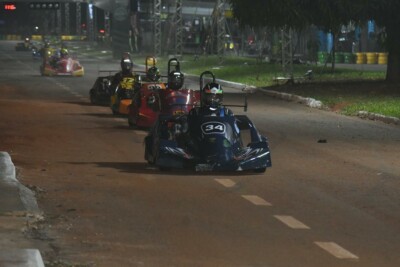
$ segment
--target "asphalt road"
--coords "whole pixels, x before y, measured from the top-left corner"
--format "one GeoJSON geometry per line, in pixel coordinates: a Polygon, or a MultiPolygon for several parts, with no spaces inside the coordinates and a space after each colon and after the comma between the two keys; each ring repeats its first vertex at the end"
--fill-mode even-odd
{"type": "MultiPolygon", "coordinates": [[[[247,114],[270,140],[273,166],[263,174],[241,173],[197,173],[182,171],[161,172],[144,162],[143,140],[146,131],[129,129],[126,118],[113,116],[109,107],[94,106],[89,103],[88,92],[96,77],[98,69],[118,68],[117,62],[81,58],[86,74],[83,78],[53,77],[40,77],[39,62],[32,60],[28,52],[14,52],[12,42],[0,42],[0,151],[8,151],[17,167],[18,180],[36,192],[39,206],[44,211],[44,220],[30,227],[30,239],[39,247],[46,263],[86,266],[191,266],[344,267],[391,267],[400,266],[400,127],[341,115],[271,98],[258,91],[251,95],[247,114]]],[[[225,103],[242,102],[240,94],[233,94],[234,90],[226,90],[225,103]]],[[[17,244],[11,240],[0,244],[0,248],[17,244]]],[[[235,109],[235,113],[242,114],[243,110],[235,109]]]]}

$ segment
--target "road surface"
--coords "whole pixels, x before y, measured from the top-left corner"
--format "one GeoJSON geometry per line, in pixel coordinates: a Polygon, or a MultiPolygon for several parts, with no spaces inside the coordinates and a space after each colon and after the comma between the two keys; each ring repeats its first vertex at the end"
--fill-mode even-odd
{"type": "MultiPolygon", "coordinates": [[[[81,78],[57,77],[42,77],[39,73],[39,62],[33,60],[28,52],[14,52],[14,43],[2,41],[0,47],[0,151],[8,151],[17,167],[18,180],[35,191],[44,219],[29,227],[27,238],[39,248],[45,261],[53,266],[70,266],[75,263],[81,266],[180,266],[354,267],[400,267],[400,127],[346,116],[268,97],[261,92],[250,95],[248,116],[254,121],[258,129],[270,139],[273,166],[263,174],[243,173],[196,173],[184,171],[162,172],[145,163],[143,141],[146,131],[129,128],[126,118],[113,116],[109,107],[90,105],[88,93],[97,76],[98,69],[118,68],[118,61],[101,61],[81,57],[86,74],[81,78]]],[[[241,95],[226,89],[225,103],[242,101],[241,95]]],[[[11,240],[0,243],[0,247],[18,248],[25,245],[11,240]]],[[[242,114],[243,110],[235,109],[235,113],[242,114]]]]}

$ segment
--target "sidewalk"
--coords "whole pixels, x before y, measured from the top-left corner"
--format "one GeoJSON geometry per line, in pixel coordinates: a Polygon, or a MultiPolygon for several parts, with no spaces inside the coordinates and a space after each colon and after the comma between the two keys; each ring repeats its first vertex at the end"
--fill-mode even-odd
{"type": "Polygon", "coordinates": [[[25,229],[27,223],[30,217],[40,213],[35,197],[34,193],[29,189],[20,183],[16,178],[16,174],[15,167],[8,152],[0,152],[0,233],[1,237],[0,244],[0,267],[45,267],[39,250],[35,248],[26,248],[27,242],[21,229],[25,229]]]}

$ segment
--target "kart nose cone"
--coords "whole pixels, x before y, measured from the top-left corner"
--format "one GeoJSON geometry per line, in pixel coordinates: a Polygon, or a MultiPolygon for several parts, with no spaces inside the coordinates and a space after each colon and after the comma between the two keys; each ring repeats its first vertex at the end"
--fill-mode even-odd
{"type": "Polygon", "coordinates": [[[224,150],[219,153],[211,155],[208,155],[204,158],[206,158],[207,163],[223,163],[232,161],[233,155],[230,150],[224,150]]]}

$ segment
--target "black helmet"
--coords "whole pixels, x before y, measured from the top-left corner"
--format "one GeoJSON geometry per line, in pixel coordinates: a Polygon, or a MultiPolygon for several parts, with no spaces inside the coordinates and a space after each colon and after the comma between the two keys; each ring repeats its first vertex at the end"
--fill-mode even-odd
{"type": "Polygon", "coordinates": [[[149,80],[152,81],[157,81],[159,80],[161,76],[160,75],[159,69],[157,67],[153,66],[154,67],[149,68],[146,75],[149,80]]]}
{"type": "Polygon", "coordinates": [[[220,105],[222,104],[223,98],[223,91],[221,86],[217,83],[212,82],[212,83],[205,84],[207,85],[202,89],[201,96],[201,100],[202,106],[208,106],[206,107],[216,108],[220,105]]]}
{"type": "Polygon", "coordinates": [[[170,73],[169,72],[168,79],[168,88],[174,90],[178,90],[181,88],[182,88],[184,81],[184,77],[183,73],[182,73],[178,71],[174,71],[170,73]]]}
{"type": "Polygon", "coordinates": [[[126,74],[131,72],[133,67],[133,63],[131,59],[129,57],[125,57],[121,59],[121,66],[122,72],[126,74]]]}

